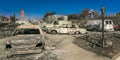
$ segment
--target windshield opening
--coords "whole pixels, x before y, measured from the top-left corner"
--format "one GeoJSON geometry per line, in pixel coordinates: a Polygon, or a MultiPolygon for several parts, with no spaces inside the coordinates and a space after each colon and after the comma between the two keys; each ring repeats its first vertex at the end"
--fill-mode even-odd
{"type": "Polygon", "coordinates": [[[40,33],[39,29],[17,29],[15,33],[16,36],[16,34],[18,35],[21,34],[19,35],[24,34],[40,34],[40,33]]]}

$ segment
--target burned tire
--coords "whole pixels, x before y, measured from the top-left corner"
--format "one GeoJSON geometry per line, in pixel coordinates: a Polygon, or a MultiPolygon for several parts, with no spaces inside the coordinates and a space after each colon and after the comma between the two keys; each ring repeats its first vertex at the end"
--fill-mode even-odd
{"type": "Polygon", "coordinates": [[[52,34],[57,34],[57,31],[54,30],[50,32],[52,32],[52,34]]]}
{"type": "Polygon", "coordinates": [[[80,34],[80,32],[78,31],[76,31],[75,34],[80,34]]]}

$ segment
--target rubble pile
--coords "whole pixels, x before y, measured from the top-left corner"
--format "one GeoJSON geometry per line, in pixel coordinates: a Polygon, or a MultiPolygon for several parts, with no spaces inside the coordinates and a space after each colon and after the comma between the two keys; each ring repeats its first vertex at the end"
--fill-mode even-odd
{"type": "Polygon", "coordinates": [[[6,25],[0,25],[0,39],[8,37],[10,37],[13,32],[18,25],[19,24],[10,24],[6,25]]]}
{"type": "Polygon", "coordinates": [[[0,39],[8,37],[10,37],[13,32],[14,31],[0,31],[0,39]]]}
{"type": "Polygon", "coordinates": [[[99,34],[93,34],[87,35],[80,37],[76,37],[74,41],[73,42],[77,45],[87,50],[97,53],[99,55],[107,56],[108,57],[112,57],[119,52],[120,52],[120,47],[119,49],[120,43],[120,33],[105,33],[104,38],[105,41],[104,48],[101,47],[101,41],[102,37],[101,36],[103,35],[99,34]]]}

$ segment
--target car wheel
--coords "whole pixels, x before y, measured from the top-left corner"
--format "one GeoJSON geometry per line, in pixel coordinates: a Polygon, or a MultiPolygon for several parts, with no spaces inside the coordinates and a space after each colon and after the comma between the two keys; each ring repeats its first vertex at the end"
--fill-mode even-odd
{"type": "Polygon", "coordinates": [[[78,31],[76,31],[75,34],[80,34],[80,32],[78,31]]]}
{"type": "Polygon", "coordinates": [[[58,32],[54,30],[53,29],[52,33],[55,34],[58,32]]]}

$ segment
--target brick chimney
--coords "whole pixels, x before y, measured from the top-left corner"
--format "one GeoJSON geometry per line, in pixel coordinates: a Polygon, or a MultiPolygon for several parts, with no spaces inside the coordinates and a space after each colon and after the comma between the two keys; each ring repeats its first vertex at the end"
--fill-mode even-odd
{"type": "Polygon", "coordinates": [[[21,10],[21,16],[20,20],[24,20],[24,10],[21,10]]]}

